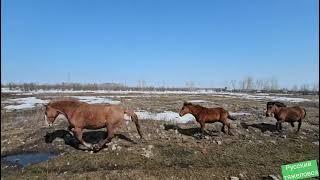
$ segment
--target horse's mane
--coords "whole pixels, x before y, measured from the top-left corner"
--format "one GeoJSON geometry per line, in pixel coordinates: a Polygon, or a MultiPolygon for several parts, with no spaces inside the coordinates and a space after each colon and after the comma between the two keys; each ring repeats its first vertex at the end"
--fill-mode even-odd
{"type": "Polygon", "coordinates": [[[49,102],[47,106],[50,106],[56,108],[68,106],[69,107],[76,107],[82,104],[84,104],[84,102],[79,101],[75,99],[69,98],[71,99],[67,99],[57,100],[49,102]]]}
{"type": "Polygon", "coordinates": [[[184,102],[184,104],[182,105],[187,106],[191,106],[195,108],[199,109],[206,108],[202,106],[197,104],[193,104],[189,102],[184,102]]]}
{"type": "Polygon", "coordinates": [[[271,102],[267,102],[267,107],[270,106],[276,105],[278,107],[287,107],[284,103],[277,101],[269,101],[271,102]]]}

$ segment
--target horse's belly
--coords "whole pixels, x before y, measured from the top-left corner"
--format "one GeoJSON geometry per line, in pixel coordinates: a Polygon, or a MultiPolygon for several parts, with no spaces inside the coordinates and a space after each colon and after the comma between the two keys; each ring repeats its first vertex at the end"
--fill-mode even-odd
{"type": "Polygon", "coordinates": [[[85,128],[88,129],[98,129],[106,127],[106,125],[105,121],[87,121],[86,124],[85,128]]]}
{"type": "Polygon", "coordinates": [[[208,123],[213,123],[219,121],[216,119],[209,119],[204,122],[208,123]]]}
{"type": "Polygon", "coordinates": [[[201,119],[203,119],[205,123],[213,123],[219,121],[219,117],[216,116],[218,115],[212,114],[208,114],[210,115],[202,116],[201,119]]]}

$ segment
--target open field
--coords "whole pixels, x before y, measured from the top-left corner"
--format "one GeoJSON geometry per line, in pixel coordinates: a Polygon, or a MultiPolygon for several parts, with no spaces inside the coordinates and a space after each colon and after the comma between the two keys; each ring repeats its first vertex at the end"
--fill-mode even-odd
{"type": "MultiPolygon", "coordinates": [[[[56,177],[63,179],[230,179],[231,175],[243,179],[266,179],[270,175],[281,176],[281,165],[302,161],[315,159],[319,161],[319,96],[299,96],[275,94],[189,93],[178,93],[101,92],[50,92],[34,93],[8,92],[1,94],[1,179],[56,179],[56,177]],[[44,112],[41,104],[53,100],[71,96],[90,103],[111,103],[135,110],[139,116],[143,134],[146,140],[140,141],[133,122],[125,123],[119,133],[106,148],[97,153],[79,150],[74,147],[76,143],[75,139],[66,133],[67,123],[64,118],[60,118],[55,122],[53,127],[46,127],[43,118],[44,112]],[[208,107],[222,107],[233,113],[237,120],[231,121],[234,127],[235,136],[230,136],[220,132],[221,124],[217,123],[206,125],[207,134],[204,139],[198,139],[199,125],[194,121],[183,121],[173,113],[179,112],[183,101],[190,101],[208,107]],[[271,100],[279,100],[289,105],[298,105],[304,107],[307,111],[307,115],[304,120],[299,134],[295,133],[297,125],[293,128],[285,122],[282,135],[275,131],[275,119],[265,117],[266,103],[271,100]],[[35,153],[48,153],[57,155],[49,160],[23,167],[20,162],[13,163],[2,160],[9,155],[35,153]]],[[[98,142],[105,134],[103,129],[85,132],[84,139],[93,143],[98,142]]]]}

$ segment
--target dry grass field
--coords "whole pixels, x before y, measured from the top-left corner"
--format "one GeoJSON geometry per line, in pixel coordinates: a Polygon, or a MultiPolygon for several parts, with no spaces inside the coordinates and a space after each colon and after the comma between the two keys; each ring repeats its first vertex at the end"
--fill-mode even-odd
{"type": "MultiPolygon", "coordinates": [[[[291,102],[285,102],[288,106],[295,105],[303,106],[307,111],[307,115],[303,122],[300,133],[295,133],[297,126],[293,128],[288,124],[284,123],[284,130],[281,134],[275,131],[275,124],[276,120],[271,117],[265,117],[266,104],[269,99],[254,99],[223,95],[218,96],[207,94],[113,94],[104,93],[68,94],[43,93],[34,95],[7,93],[1,93],[1,179],[62,179],[229,179],[233,176],[243,179],[268,179],[268,175],[274,175],[281,179],[281,165],[302,161],[315,159],[319,161],[319,96],[301,96],[297,97],[282,95],[284,97],[309,99],[311,101],[291,102]],[[146,111],[156,113],[168,111],[179,112],[183,101],[194,101],[201,105],[208,107],[223,107],[231,112],[244,112],[250,114],[242,115],[236,115],[237,120],[231,121],[234,128],[235,136],[230,136],[220,132],[221,124],[217,123],[206,125],[207,134],[204,139],[198,139],[199,127],[198,122],[180,123],[158,119],[141,119],[140,123],[146,140],[140,141],[133,122],[125,123],[116,136],[104,149],[96,153],[77,149],[77,141],[65,131],[67,127],[67,121],[62,118],[56,120],[53,127],[46,127],[43,120],[44,111],[40,105],[30,109],[23,109],[10,111],[4,108],[10,99],[28,97],[32,96],[44,100],[51,100],[76,95],[108,97],[113,100],[121,102],[121,106],[139,111],[146,111]],[[21,160],[11,161],[5,159],[12,155],[30,155],[34,159],[39,158],[41,162],[23,166],[21,160]],[[49,161],[45,158],[50,155],[49,161]]],[[[86,141],[94,143],[105,137],[104,129],[93,131],[86,131],[84,137],[86,141]]]]}

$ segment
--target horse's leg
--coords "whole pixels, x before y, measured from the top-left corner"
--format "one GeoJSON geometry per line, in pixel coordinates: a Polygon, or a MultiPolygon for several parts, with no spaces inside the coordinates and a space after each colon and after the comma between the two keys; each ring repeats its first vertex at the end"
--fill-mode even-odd
{"type": "Polygon", "coordinates": [[[81,128],[74,128],[74,130],[73,130],[77,138],[80,142],[82,144],[86,147],[90,149],[92,149],[92,144],[90,143],[86,143],[83,139],[82,137],[83,133],[81,128]]]}
{"type": "Polygon", "coordinates": [[[205,126],[205,122],[200,122],[201,130],[201,138],[205,137],[204,136],[205,131],[204,130],[205,126]]]}
{"type": "Polygon", "coordinates": [[[221,132],[226,133],[225,128],[225,124],[222,122],[223,125],[221,129],[221,132]]]}
{"type": "Polygon", "coordinates": [[[293,128],[294,126],[294,122],[292,120],[290,123],[293,128]]]}
{"type": "Polygon", "coordinates": [[[299,122],[298,126],[297,133],[299,132],[302,122],[301,118],[299,121],[298,119],[298,124],[299,122]]]}
{"type": "Polygon", "coordinates": [[[232,128],[230,123],[228,122],[226,122],[226,124],[228,128],[228,134],[233,136],[234,135],[231,131],[232,128]]]}
{"type": "Polygon", "coordinates": [[[113,126],[109,125],[108,127],[107,125],[107,138],[101,141],[97,144],[93,145],[94,149],[97,150],[101,149],[105,144],[111,142],[111,141],[114,136],[115,128],[113,126]]]}
{"type": "Polygon", "coordinates": [[[68,132],[73,136],[74,136],[74,134],[72,130],[74,129],[69,125],[67,129],[68,132]]]}
{"type": "Polygon", "coordinates": [[[276,126],[276,131],[277,129],[279,133],[280,132],[282,131],[282,122],[281,121],[277,121],[276,126]]]}

